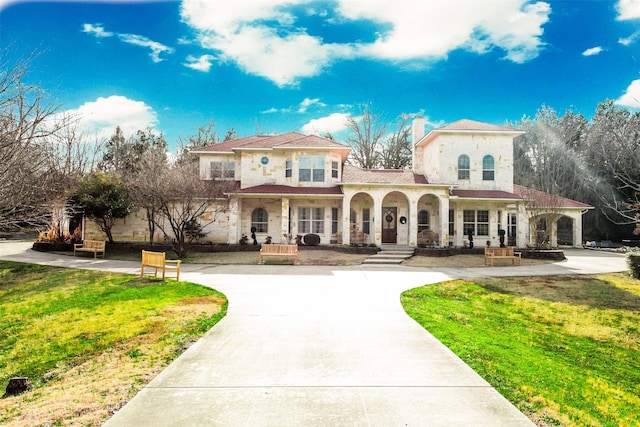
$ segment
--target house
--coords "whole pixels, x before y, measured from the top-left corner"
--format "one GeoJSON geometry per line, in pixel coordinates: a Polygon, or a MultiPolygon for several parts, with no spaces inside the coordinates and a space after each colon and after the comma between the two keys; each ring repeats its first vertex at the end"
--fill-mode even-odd
{"type": "MultiPolygon", "coordinates": [[[[501,234],[505,244],[520,247],[531,245],[545,232],[551,246],[563,245],[582,246],[582,216],[590,207],[582,203],[529,190],[514,184],[513,139],[524,132],[516,129],[468,120],[461,120],[425,133],[425,119],[416,116],[412,124],[413,147],[412,170],[366,170],[348,164],[350,148],[338,142],[315,136],[293,132],[281,135],[260,135],[241,138],[194,150],[199,159],[201,180],[235,180],[236,190],[228,194],[224,214],[206,229],[208,242],[237,243],[243,235],[250,235],[254,230],[257,242],[263,242],[269,235],[274,243],[287,243],[307,234],[318,234],[321,244],[345,244],[463,246],[470,245],[470,237],[477,246],[499,246],[501,234]]],[[[131,218],[125,235],[119,235],[119,226],[113,227],[116,240],[145,240],[144,222],[131,218]]]]}

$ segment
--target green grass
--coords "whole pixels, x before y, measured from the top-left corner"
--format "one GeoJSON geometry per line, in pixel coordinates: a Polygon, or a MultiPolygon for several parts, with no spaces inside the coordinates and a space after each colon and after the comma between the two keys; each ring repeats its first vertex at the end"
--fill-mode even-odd
{"type": "Polygon", "coordinates": [[[640,282],[624,274],[589,277],[538,277],[447,282],[411,290],[402,295],[402,302],[407,313],[452,350],[535,422],[542,425],[583,426],[640,426],[640,282]]]}
{"type": "MultiPolygon", "coordinates": [[[[168,364],[191,343],[218,322],[226,314],[227,301],[223,295],[211,289],[195,284],[136,277],[130,275],[69,269],[0,261],[0,386],[3,392],[10,377],[27,376],[33,384],[35,391],[27,400],[39,395],[37,390],[46,388],[54,377],[62,378],[76,367],[92,363],[101,358],[119,360],[117,369],[128,370],[128,361],[139,362],[149,367],[168,364]]],[[[0,424],[10,419],[3,416],[0,401],[0,424]]],[[[134,385],[142,381],[133,374],[131,380],[134,385]]],[[[102,380],[99,376],[88,381],[96,383],[102,380]]]]}

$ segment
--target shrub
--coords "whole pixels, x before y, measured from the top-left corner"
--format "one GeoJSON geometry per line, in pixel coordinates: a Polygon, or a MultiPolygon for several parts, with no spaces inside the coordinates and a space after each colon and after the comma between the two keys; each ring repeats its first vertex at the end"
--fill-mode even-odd
{"type": "Polygon", "coordinates": [[[304,240],[304,244],[310,246],[316,246],[320,244],[320,238],[321,237],[316,234],[306,234],[303,239],[304,240]]]}
{"type": "Polygon", "coordinates": [[[640,279],[640,252],[632,252],[627,255],[627,261],[633,277],[637,279],[640,279]]]}

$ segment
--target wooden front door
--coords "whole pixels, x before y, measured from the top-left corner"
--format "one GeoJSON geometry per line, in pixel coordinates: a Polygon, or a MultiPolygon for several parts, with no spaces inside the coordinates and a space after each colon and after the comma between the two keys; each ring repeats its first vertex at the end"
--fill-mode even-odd
{"type": "Polygon", "coordinates": [[[397,207],[388,207],[383,209],[382,214],[382,243],[397,243],[397,207]]]}

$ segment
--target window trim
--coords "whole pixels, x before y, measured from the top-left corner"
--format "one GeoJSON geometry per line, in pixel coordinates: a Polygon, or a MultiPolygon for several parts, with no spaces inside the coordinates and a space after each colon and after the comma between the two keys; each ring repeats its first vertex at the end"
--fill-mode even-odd
{"type": "Polygon", "coordinates": [[[332,161],[331,164],[331,177],[335,179],[338,179],[339,177],[339,162],[337,161],[332,161]]]}
{"type": "Polygon", "coordinates": [[[418,232],[425,230],[430,230],[430,213],[429,211],[425,209],[420,209],[417,216],[418,226],[418,232]],[[423,214],[427,215],[426,216],[425,218],[421,218],[422,213],[423,214]],[[422,220],[426,218],[426,222],[422,220]]]}
{"type": "Polygon", "coordinates": [[[491,155],[485,155],[482,160],[483,174],[483,181],[495,181],[495,158],[491,155]]]}
{"type": "Polygon", "coordinates": [[[325,207],[298,207],[298,234],[324,234],[324,215],[325,207]]]}
{"type": "Polygon", "coordinates": [[[298,168],[298,182],[325,182],[325,156],[316,156],[306,155],[299,157],[298,168]],[[308,161],[309,167],[302,167],[307,163],[308,161]],[[306,178],[308,173],[308,179],[306,178]]]}
{"type": "Polygon", "coordinates": [[[210,175],[211,179],[235,179],[235,161],[220,161],[210,160],[210,175]],[[219,176],[213,172],[215,171],[220,171],[219,176]],[[215,168],[214,166],[220,166],[215,168]]]}
{"type": "Polygon", "coordinates": [[[465,154],[461,154],[458,158],[458,180],[470,180],[470,157],[465,154]]]}
{"type": "Polygon", "coordinates": [[[257,233],[268,233],[268,212],[265,208],[259,207],[252,210],[251,216],[251,225],[252,229],[255,227],[257,233]],[[257,214],[261,212],[264,216],[264,218],[256,218],[257,214]]]}
{"type": "Polygon", "coordinates": [[[370,225],[371,221],[370,208],[363,208],[362,211],[362,229],[363,233],[368,234],[370,234],[370,225]]]}
{"type": "Polygon", "coordinates": [[[490,214],[489,210],[463,210],[463,227],[464,235],[468,237],[469,231],[471,227],[473,236],[488,237],[489,235],[489,224],[490,214]],[[486,222],[484,218],[486,214],[486,222]],[[482,215],[483,218],[479,217],[482,215]],[[486,229],[486,234],[484,233],[486,229]]]}

